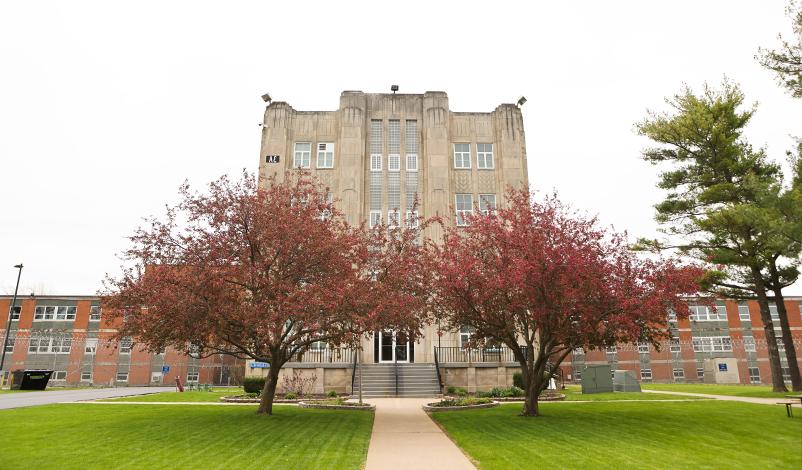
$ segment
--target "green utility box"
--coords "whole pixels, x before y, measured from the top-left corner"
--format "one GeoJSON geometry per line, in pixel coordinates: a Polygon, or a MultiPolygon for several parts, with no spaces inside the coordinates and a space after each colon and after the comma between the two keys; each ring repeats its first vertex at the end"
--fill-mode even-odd
{"type": "Polygon", "coordinates": [[[633,372],[628,370],[615,370],[614,372],[613,383],[614,391],[619,392],[641,392],[641,387],[633,372]]]}
{"type": "Polygon", "coordinates": [[[582,393],[585,394],[614,392],[614,389],[610,365],[591,365],[585,367],[582,371],[581,379],[582,387],[582,393]]]}

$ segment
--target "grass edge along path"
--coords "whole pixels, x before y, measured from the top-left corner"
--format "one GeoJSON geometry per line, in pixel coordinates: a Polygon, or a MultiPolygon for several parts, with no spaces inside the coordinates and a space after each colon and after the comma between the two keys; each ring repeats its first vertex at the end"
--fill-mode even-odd
{"type": "Polygon", "coordinates": [[[0,435],[7,444],[0,456],[0,468],[10,465],[21,468],[53,469],[122,468],[271,468],[294,469],[318,468],[323,469],[360,469],[366,460],[374,413],[360,411],[307,410],[294,407],[276,407],[272,417],[256,415],[254,407],[182,406],[96,406],[85,404],[59,404],[0,411],[0,435]]]}
{"type": "Polygon", "coordinates": [[[802,468],[802,415],[788,419],[782,407],[743,403],[704,400],[697,402],[600,402],[577,406],[563,406],[545,403],[540,406],[544,416],[536,418],[520,418],[520,404],[506,404],[496,408],[446,413],[430,413],[432,418],[466,454],[483,470],[549,467],[572,468],[802,468]]]}
{"type": "Polygon", "coordinates": [[[730,384],[704,384],[682,383],[671,383],[667,384],[641,384],[642,389],[671,392],[695,393],[704,394],[759,398],[769,398],[784,399],[786,395],[799,395],[801,392],[773,392],[770,386],[760,385],[730,384]]]}

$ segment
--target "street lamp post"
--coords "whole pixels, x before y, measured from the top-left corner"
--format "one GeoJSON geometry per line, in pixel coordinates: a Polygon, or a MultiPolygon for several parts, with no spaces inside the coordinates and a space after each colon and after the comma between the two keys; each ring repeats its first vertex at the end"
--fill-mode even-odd
{"type": "Polygon", "coordinates": [[[5,330],[5,334],[0,353],[0,378],[0,382],[5,383],[5,376],[4,363],[6,352],[6,347],[11,327],[12,315],[16,302],[23,263],[13,266],[18,269],[18,276],[12,302],[9,308],[8,319],[5,330]]]}

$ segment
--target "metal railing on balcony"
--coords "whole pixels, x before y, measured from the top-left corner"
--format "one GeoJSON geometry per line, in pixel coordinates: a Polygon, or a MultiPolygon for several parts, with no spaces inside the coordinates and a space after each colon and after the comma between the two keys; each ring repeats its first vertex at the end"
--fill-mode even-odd
{"type": "Polygon", "coordinates": [[[325,349],[312,349],[294,354],[287,362],[298,363],[339,364],[350,364],[354,362],[356,356],[354,350],[349,348],[327,348],[325,349]]]}
{"type": "Polygon", "coordinates": [[[511,349],[505,346],[498,347],[474,348],[452,347],[435,347],[436,355],[440,364],[447,363],[518,363],[511,349]]]}

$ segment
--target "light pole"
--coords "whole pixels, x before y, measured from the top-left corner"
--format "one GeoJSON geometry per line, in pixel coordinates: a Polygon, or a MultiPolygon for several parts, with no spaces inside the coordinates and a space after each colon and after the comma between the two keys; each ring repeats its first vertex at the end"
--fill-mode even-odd
{"type": "Polygon", "coordinates": [[[6,325],[4,338],[0,354],[0,378],[0,382],[5,383],[5,376],[4,363],[6,351],[6,347],[11,327],[12,315],[16,302],[23,263],[13,266],[18,269],[18,276],[12,302],[9,308],[8,316],[8,320],[6,325]]]}

